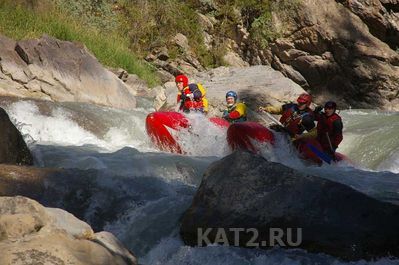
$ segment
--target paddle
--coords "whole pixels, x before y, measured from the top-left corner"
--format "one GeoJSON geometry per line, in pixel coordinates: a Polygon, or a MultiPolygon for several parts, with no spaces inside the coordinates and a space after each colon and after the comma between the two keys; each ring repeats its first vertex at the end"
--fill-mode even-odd
{"type": "MultiPolygon", "coordinates": [[[[278,130],[275,129],[277,128],[271,128],[276,131],[282,132],[280,131],[282,131],[286,133],[290,136],[292,136],[291,132],[278,120],[272,115],[269,113],[263,110],[261,112],[267,115],[268,118],[277,125],[279,126],[278,130]]],[[[265,123],[269,124],[260,114],[259,116],[265,123]]]]}
{"type": "Polygon", "coordinates": [[[270,121],[268,121],[262,116],[258,113],[256,113],[253,111],[247,108],[247,111],[251,112],[253,114],[257,114],[252,116],[257,116],[259,118],[268,126],[270,123],[270,121]]]}
{"type": "MultiPolygon", "coordinates": [[[[261,116],[259,112],[252,111],[251,109],[247,108],[247,111],[252,113],[253,115],[254,116],[255,116],[259,118],[268,126],[270,125],[270,121],[267,121],[262,115],[261,116]]],[[[282,124],[275,118],[269,113],[268,113],[264,111],[262,111],[263,113],[267,114],[267,115],[270,120],[278,125],[282,126],[282,124]]]]}
{"type": "Polygon", "coordinates": [[[335,151],[333,147],[332,146],[332,145],[328,132],[326,132],[326,136],[329,144],[330,149],[332,153],[333,159],[335,161],[337,160],[335,155],[335,151]]]}
{"type": "Polygon", "coordinates": [[[306,143],[306,146],[321,159],[326,162],[326,163],[331,164],[332,158],[327,154],[321,151],[316,147],[313,145],[309,143],[306,143]]]}
{"type": "Polygon", "coordinates": [[[269,113],[265,111],[261,111],[264,113],[268,116],[269,120],[270,119],[278,125],[284,127],[285,127],[282,123],[269,113]]]}

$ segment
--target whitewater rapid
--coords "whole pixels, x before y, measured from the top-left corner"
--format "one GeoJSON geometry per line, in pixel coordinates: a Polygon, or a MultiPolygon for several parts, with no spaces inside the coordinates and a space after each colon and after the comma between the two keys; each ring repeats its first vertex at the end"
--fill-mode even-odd
{"type": "MultiPolygon", "coordinates": [[[[211,125],[201,117],[193,116],[193,134],[187,134],[181,140],[189,154],[185,156],[161,152],[154,148],[145,131],[145,116],[153,110],[147,101],[139,102],[139,108],[134,111],[126,111],[76,103],[56,103],[27,100],[15,100],[1,99],[0,106],[6,109],[14,123],[20,129],[32,152],[37,166],[87,170],[94,170],[101,173],[102,179],[96,185],[106,187],[108,192],[118,194],[123,192],[133,198],[119,215],[118,219],[106,223],[103,229],[112,232],[130,249],[138,256],[140,264],[315,264],[367,264],[384,265],[399,264],[399,261],[386,258],[370,262],[362,261],[346,263],[322,254],[311,254],[301,250],[284,250],[280,249],[262,250],[215,246],[196,248],[184,246],[179,237],[179,218],[189,206],[206,168],[212,163],[230,153],[225,140],[225,131],[211,125]]],[[[399,114],[364,110],[341,111],[344,123],[344,140],[338,151],[344,153],[352,160],[354,164],[342,163],[337,166],[324,165],[320,167],[306,165],[296,157],[284,138],[277,135],[278,150],[263,145],[262,154],[269,160],[279,162],[291,167],[345,184],[376,198],[399,204],[399,139],[396,134],[399,129],[399,114]]],[[[94,209],[106,201],[108,195],[104,193],[89,198],[91,205],[85,216],[89,223],[95,218],[94,209]]]]}

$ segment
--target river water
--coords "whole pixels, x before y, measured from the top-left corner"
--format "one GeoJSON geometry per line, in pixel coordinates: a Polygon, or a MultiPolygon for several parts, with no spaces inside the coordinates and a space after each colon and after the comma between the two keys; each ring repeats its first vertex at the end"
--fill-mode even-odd
{"type": "MultiPolygon", "coordinates": [[[[194,134],[187,134],[181,140],[181,144],[188,154],[184,156],[161,152],[153,147],[145,132],[145,116],[152,111],[150,102],[144,99],[138,100],[139,107],[134,111],[119,110],[78,103],[56,103],[27,100],[1,99],[0,106],[6,109],[14,123],[20,129],[34,156],[36,166],[86,170],[94,170],[101,173],[101,178],[97,179],[96,188],[100,191],[88,199],[89,206],[84,219],[89,223],[96,222],[95,209],[104,207],[111,198],[129,198],[115,218],[102,225],[101,229],[114,233],[139,259],[140,264],[282,264],[286,265],[307,264],[399,264],[399,260],[385,258],[374,261],[362,261],[347,263],[323,254],[311,254],[301,250],[286,250],[280,249],[262,250],[217,246],[210,246],[201,248],[184,246],[179,236],[179,218],[189,206],[206,169],[211,163],[230,153],[225,140],[226,132],[214,126],[201,116],[192,116],[194,134]]],[[[343,162],[336,166],[324,165],[320,167],[305,165],[296,157],[284,138],[278,135],[277,148],[273,149],[268,146],[262,146],[262,154],[268,159],[294,168],[348,185],[375,198],[399,204],[399,113],[390,113],[371,110],[347,110],[340,113],[344,122],[344,140],[337,151],[345,154],[351,159],[351,163],[343,162]]]]}

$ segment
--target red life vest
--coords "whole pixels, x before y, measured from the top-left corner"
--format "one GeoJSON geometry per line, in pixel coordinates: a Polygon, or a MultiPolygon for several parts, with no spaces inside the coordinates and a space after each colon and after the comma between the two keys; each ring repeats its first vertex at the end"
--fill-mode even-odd
{"type": "Polygon", "coordinates": [[[331,149],[330,144],[328,140],[327,133],[328,135],[330,140],[333,147],[334,148],[338,147],[343,138],[342,134],[342,130],[341,132],[335,132],[334,129],[334,121],[338,121],[342,122],[341,118],[338,114],[334,113],[332,115],[328,117],[324,114],[320,115],[319,120],[317,125],[318,139],[324,150],[329,150],[331,149]]]}
{"type": "Polygon", "coordinates": [[[283,111],[281,118],[280,116],[280,121],[292,135],[298,134],[302,134],[305,129],[301,124],[302,120],[305,115],[312,115],[313,117],[313,112],[310,108],[306,108],[305,110],[299,112],[299,110],[296,104],[289,104],[287,109],[283,111]]]}

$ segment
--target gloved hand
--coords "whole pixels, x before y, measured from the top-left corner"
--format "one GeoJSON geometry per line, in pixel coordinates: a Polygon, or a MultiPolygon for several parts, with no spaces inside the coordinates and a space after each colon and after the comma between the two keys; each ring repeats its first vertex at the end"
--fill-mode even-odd
{"type": "Polygon", "coordinates": [[[333,146],[329,148],[326,152],[331,153],[329,154],[334,154],[336,151],[337,147],[333,146]]]}
{"type": "Polygon", "coordinates": [[[266,107],[261,107],[263,111],[268,112],[269,113],[273,111],[273,106],[268,106],[266,107]]]}
{"type": "Polygon", "coordinates": [[[332,150],[327,151],[326,153],[330,155],[334,161],[337,161],[337,158],[335,153],[337,148],[338,147],[332,146],[332,150]]]}
{"type": "Polygon", "coordinates": [[[186,97],[190,99],[192,102],[194,98],[194,94],[192,93],[188,93],[190,94],[186,94],[186,97]]]}
{"type": "Polygon", "coordinates": [[[291,141],[293,142],[301,139],[302,137],[302,135],[296,134],[295,135],[291,137],[291,141]]]}
{"type": "Polygon", "coordinates": [[[323,107],[321,106],[316,106],[315,110],[313,111],[316,113],[321,113],[321,112],[323,109],[323,107]]]}
{"type": "Polygon", "coordinates": [[[223,111],[222,118],[229,121],[230,117],[229,119],[229,114],[226,110],[224,113],[223,111]]]}

